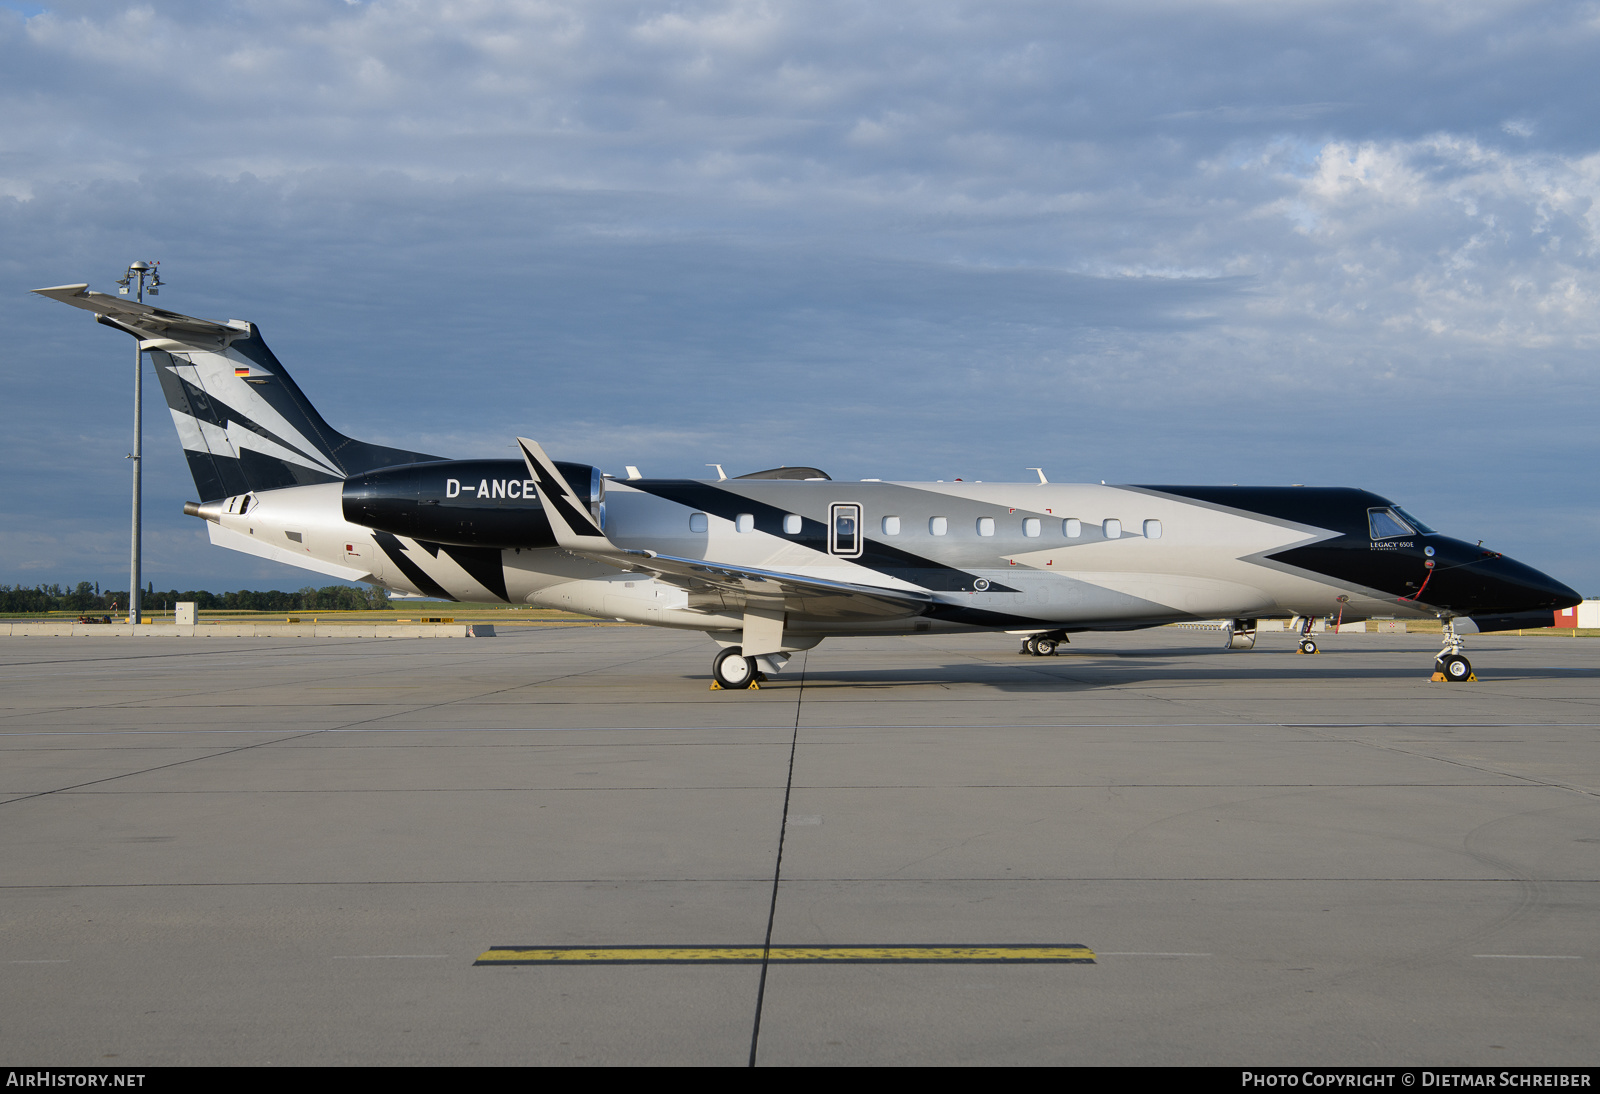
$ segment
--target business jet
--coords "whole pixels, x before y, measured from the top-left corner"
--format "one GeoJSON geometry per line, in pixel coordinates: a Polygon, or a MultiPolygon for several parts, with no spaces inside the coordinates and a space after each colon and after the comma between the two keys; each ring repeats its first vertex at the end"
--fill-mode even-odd
{"type": "Polygon", "coordinates": [[[1022,635],[1026,653],[1049,655],[1072,633],[1139,629],[1186,621],[1230,619],[1226,646],[1249,649],[1261,619],[1296,619],[1301,652],[1316,653],[1316,620],[1439,619],[1444,627],[1433,679],[1474,680],[1464,649],[1464,633],[1553,625],[1553,613],[1582,599],[1566,585],[1501,553],[1440,534],[1391,501],[1364,490],[1343,488],[1069,484],[1022,483],[836,481],[814,467],[786,467],[718,480],[612,478],[591,465],[554,460],[532,439],[518,438],[521,459],[459,460],[353,440],[328,426],[250,322],[203,320],[75,285],[35,289],[135,338],[154,365],[201,500],[185,505],[216,545],[400,593],[462,601],[537,605],[625,621],[705,632],[719,647],[712,663],[713,688],[747,689],[825,638],[996,631],[1022,635]]]}

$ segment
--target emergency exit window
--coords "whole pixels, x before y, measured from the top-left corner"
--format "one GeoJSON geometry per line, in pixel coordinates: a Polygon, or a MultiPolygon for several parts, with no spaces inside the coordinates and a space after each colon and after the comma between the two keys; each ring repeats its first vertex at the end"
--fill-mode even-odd
{"type": "Polygon", "coordinates": [[[829,548],[832,554],[845,557],[859,557],[863,551],[860,530],[861,506],[851,503],[837,503],[830,506],[830,525],[829,548]]]}

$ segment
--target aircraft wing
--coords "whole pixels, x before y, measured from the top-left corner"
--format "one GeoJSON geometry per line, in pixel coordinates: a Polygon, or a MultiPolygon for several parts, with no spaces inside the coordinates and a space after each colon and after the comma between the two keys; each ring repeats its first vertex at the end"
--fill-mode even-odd
{"type": "Polygon", "coordinates": [[[793,610],[809,614],[896,617],[922,614],[935,600],[930,594],[908,590],[890,589],[765,569],[622,548],[611,542],[584,503],[537,443],[526,438],[518,438],[531,478],[535,484],[558,545],[569,552],[632,572],[644,572],[686,588],[738,594],[749,600],[781,601],[793,610]]]}
{"type": "Polygon", "coordinates": [[[249,334],[249,324],[225,323],[187,316],[118,296],[89,290],[87,284],[75,284],[31,290],[36,294],[76,307],[94,312],[114,324],[149,337],[157,337],[174,332],[190,335],[198,334],[225,341],[249,334]]]}
{"type": "Polygon", "coordinates": [[[631,570],[648,572],[667,582],[694,589],[701,586],[741,594],[748,600],[782,600],[788,608],[809,615],[905,616],[922,614],[935,600],[931,595],[919,592],[887,589],[775,571],[663,555],[653,552],[628,552],[627,561],[605,560],[631,570]],[[847,597],[851,605],[819,603],[847,597]]]}

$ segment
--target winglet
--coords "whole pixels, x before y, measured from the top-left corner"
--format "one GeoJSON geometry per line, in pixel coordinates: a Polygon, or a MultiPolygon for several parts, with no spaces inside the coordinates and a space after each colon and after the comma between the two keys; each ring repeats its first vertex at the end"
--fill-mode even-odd
{"type": "Polygon", "coordinates": [[[537,442],[519,436],[518,442],[558,545],[569,550],[586,553],[617,551],[583,502],[537,442]]]}

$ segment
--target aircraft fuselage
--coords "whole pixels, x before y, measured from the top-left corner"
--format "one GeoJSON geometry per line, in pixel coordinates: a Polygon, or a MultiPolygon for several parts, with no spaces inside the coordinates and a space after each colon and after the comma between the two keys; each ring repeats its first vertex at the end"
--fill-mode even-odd
{"type": "MultiPolygon", "coordinates": [[[[585,465],[565,464],[564,477],[581,481],[615,546],[736,567],[928,595],[920,610],[873,609],[820,595],[789,615],[786,629],[796,635],[919,633],[929,631],[1130,628],[1201,619],[1297,616],[1428,618],[1440,615],[1502,615],[1551,609],[1577,598],[1565,585],[1493,552],[1417,527],[1374,527],[1372,514],[1399,512],[1381,496],[1353,489],[948,482],[925,483],[771,479],[603,481],[585,465]]],[[[725,588],[627,572],[559,550],[528,470],[520,461],[441,461],[379,471],[338,483],[268,490],[206,506],[220,542],[278,556],[405,592],[469,601],[544,605],[626,620],[704,630],[737,626],[744,602],[725,588]]]]}

